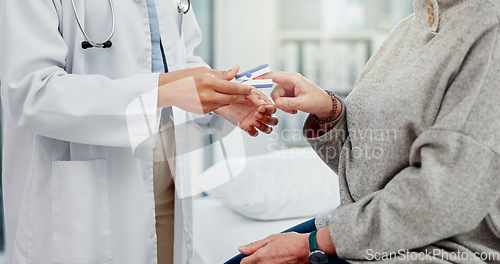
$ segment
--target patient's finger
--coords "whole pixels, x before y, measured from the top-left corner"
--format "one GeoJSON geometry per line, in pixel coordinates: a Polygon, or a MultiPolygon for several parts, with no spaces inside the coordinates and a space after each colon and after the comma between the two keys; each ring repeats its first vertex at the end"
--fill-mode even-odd
{"type": "Polygon", "coordinates": [[[266,74],[261,76],[260,77],[264,79],[271,79],[276,83],[280,84],[293,83],[294,80],[299,77],[303,77],[301,75],[297,73],[277,72],[270,72],[266,74]]]}
{"type": "MultiPolygon", "coordinates": [[[[279,100],[280,98],[293,97],[295,97],[290,95],[289,95],[287,91],[283,86],[279,85],[272,91],[271,96],[275,102],[279,100]]],[[[295,115],[299,112],[296,110],[291,110],[279,109],[287,113],[295,115]]]]}
{"type": "Polygon", "coordinates": [[[268,238],[251,243],[244,246],[239,247],[238,249],[241,253],[246,255],[250,255],[254,253],[261,248],[265,246],[269,243],[269,236],[268,238]]]}
{"type": "Polygon", "coordinates": [[[293,111],[300,110],[300,108],[302,104],[303,103],[301,99],[297,98],[287,97],[282,97],[275,101],[276,107],[284,111],[293,111]]]}
{"type": "Polygon", "coordinates": [[[256,264],[258,263],[255,257],[255,256],[250,255],[252,256],[245,257],[245,258],[241,260],[240,264],[256,264]]]}
{"type": "Polygon", "coordinates": [[[276,253],[266,247],[261,248],[249,256],[243,259],[240,263],[243,264],[270,264],[281,263],[285,263],[286,260],[278,258],[276,258],[276,253]],[[278,261],[276,260],[279,259],[278,261]]]}
{"type": "Polygon", "coordinates": [[[273,90],[271,93],[271,97],[275,102],[278,98],[286,96],[287,93],[285,88],[281,85],[277,85],[273,90]]]}

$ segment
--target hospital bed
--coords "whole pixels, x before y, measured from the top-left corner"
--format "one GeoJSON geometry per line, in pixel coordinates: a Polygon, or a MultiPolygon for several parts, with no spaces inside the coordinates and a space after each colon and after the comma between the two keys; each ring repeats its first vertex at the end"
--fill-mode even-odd
{"type": "Polygon", "coordinates": [[[195,255],[194,264],[206,264],[223,263],[238,253],[237,247],[264,238],[271,234],[278,233],[295,225],[310,219],[324,211],[335,208],[339,205],[338,182],[337,176],[330,170],[310,148],[299,149],[288,149],[257,156],[230,160],[229,164],[244,164],[243,169],[235,173],[232,179],[226,179],[223,184],[220,179],[221,175],[227,174],[227,165],[226,161],[216,164],[203,173],[200,178],[200,186],[208,195],[194,200],[193,209],[193,240],[195,255]],[[214,181],[219,183],[214,186],[214,181]]]}

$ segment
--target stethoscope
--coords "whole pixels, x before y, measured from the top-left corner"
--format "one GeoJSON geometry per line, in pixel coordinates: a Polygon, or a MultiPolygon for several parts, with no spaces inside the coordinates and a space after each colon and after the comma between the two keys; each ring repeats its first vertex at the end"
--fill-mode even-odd
{"type": "MultiPolygon", "coordinates": [[[[112,45],[111,38],[113,37],[115,30],[115,12],[112,0],[108,0],[110,7],[111,11],[112,23],[112,28],[110,33],[108,37],[102,42],[96,42],[91,40],[85,30],[82,24],[78,14],[74,0],[71,0],[72,7],[79,27],[86,40],[81,43],[82,49],[86,49],[94,47],[99,48],[110,48],[112,45]]],[[[178,4],[178,12],[181,14],[187,14],[191,7],[191,0],[177,0],[178,4]]]]}

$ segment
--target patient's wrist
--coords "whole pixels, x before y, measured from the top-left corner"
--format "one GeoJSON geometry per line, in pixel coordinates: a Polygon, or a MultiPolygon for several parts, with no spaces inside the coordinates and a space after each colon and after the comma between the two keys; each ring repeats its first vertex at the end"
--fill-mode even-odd
{"type": "Polygon", "coordinates": [[[324,227],[317,232],[316,236],[318,247],[321,251],[325,252],[328,256],[332,257],[336,257],[337,255],[335,247],[332,241],[332,239],[328,227],[324,227]]]}
{"type": "Polygon", "coordinates": [[[324,135],[334,128],[337,125],[341,118],[340,115],[344,114],[342,110],[344,107],[340,100],[338,106],[337,114],[335,118],[339,120],[332,124],[319,124],[314,121],[311,116],[309,123],[306,123],[305,132],[304,130],[306,138],[313,138],[320,137],[324,135]]]}
{"type": "Polygon", "coordinates": [[[308,120],[310,120],[306,123],[305,132],[305,136],[308,138],[313,138],[320,137],[324,135],[334,128],[342,118],[345,112],[345,106],[342,101],[337,97],[331,93],[330,93],[332,100],[337,100],[337,105],[332,110],[332,115],[333,121],[327,122],[318,121],[318,118],[311,114],[308,120]]]}
{"type": "Polygon", "coordinates": [[[338,98],[331,91],[325,90],[324,92],[328,97],[327,103],[321,104],[319,105],[326,105],[326,107],[321,107],[321,113],[316,113],[312,115],[312,119],[318,124],[332,124],[338,122],[339,117],[341,113],[341,107],[339,110],[339,103],[340,105],[338,98]]]}

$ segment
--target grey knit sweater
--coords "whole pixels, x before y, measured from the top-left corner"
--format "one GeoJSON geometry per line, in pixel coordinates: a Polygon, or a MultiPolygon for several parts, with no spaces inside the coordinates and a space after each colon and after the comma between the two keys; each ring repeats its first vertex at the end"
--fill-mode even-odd
{"type": "MultiPolygon", "coordinates": [[[[321,137],[307,139],[320,156],[339,176],[342,206],[317,218],[317,228],[328,226],[339,256],[353,263],[373,261],[384,263],[500,263],[500,45],[499,27],[500,0],[428,0],[414,0],[415,13],[401,23],[369,61],[353,91],[345,101],[346,114],[334,129],[321,137]],[[434,23],[429,23],[428,4],[432,4],[434,23]]],[[[310,118],[306,121],[305,128],[312,122],[310,118]]]]}

